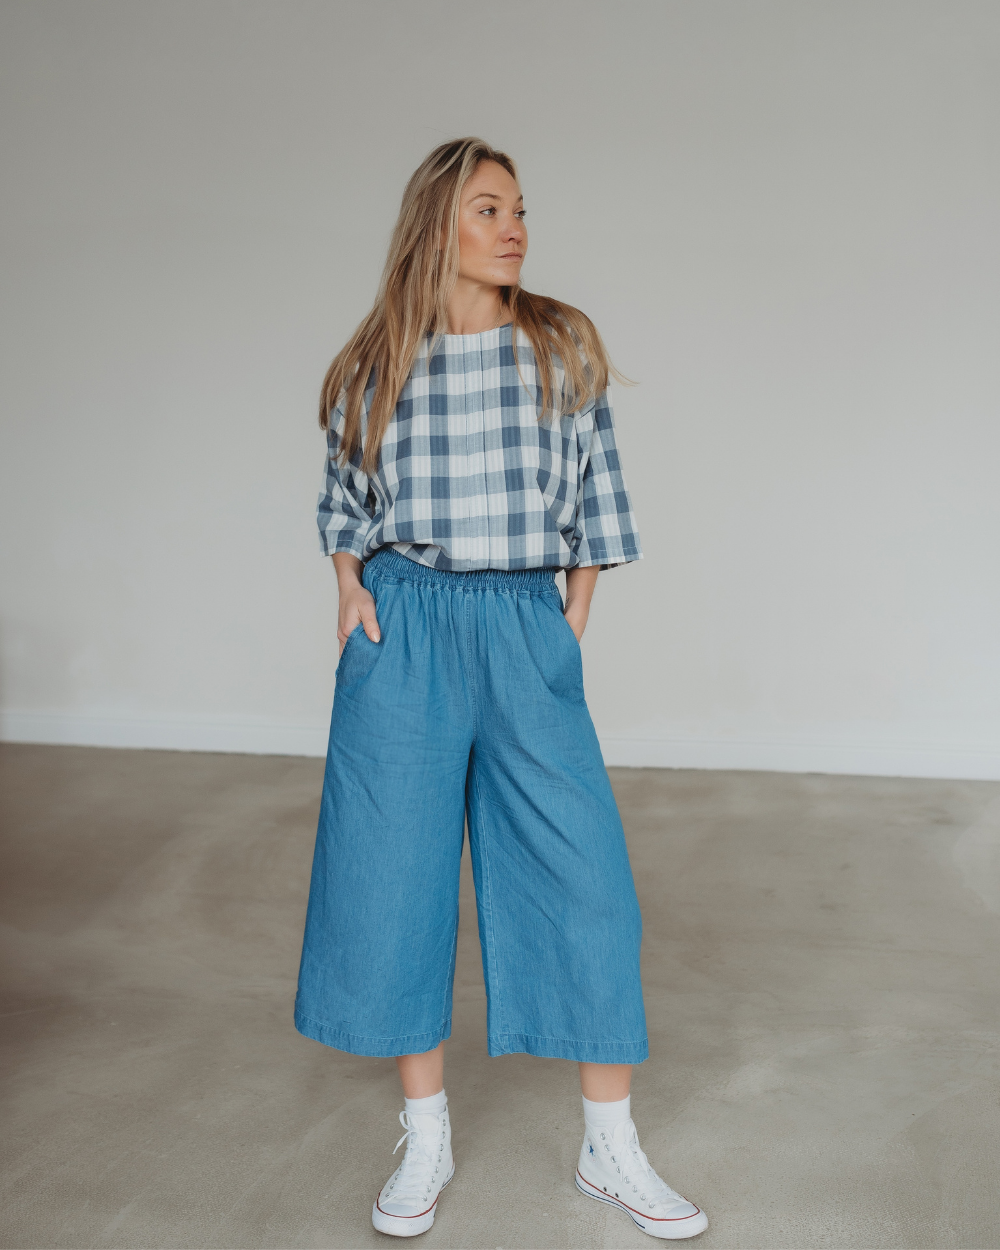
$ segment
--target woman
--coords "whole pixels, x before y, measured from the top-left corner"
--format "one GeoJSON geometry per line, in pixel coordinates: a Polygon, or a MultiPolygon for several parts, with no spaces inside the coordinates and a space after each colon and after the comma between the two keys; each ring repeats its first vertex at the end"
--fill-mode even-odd
{"type": "Polygon", "coordinates": [[[621,1208],[654,1237],[683,1238],[704,1230],[707,1217],[658,1178],[641,1150],[630,1114],[630,1067],[649,1055],[639,970],[641,920],[619,816],[584,696],[580,645],[598,572],[643,557],[615,444],[605,348],[590,320],[569,306],[525,292],[518,283],[528,239],[514,162],[479,139],[443,143],[421,164],[406,187],[377,302],[328,371],[320,409],[330,449],[318,515],[323,552],[332,556],[338,578],[340,658],[296,1005],[296,1027],[305,1035],[351,1054],[397,1057],[404,1097],[405,1156],[374,1201],[372,1221],[381,1232],[407,1237],[431,1228],[439,1193],[454,1174],[442,1048],[450,1033],[461,851],[467,817],[488,1005],[489,1054],[523,1053],[576,1060],[581,1078],[586,1129],[575,1182],[583,1193],[621,1208]],[[566,570],[565,608],[554,578],[566,570]]]}

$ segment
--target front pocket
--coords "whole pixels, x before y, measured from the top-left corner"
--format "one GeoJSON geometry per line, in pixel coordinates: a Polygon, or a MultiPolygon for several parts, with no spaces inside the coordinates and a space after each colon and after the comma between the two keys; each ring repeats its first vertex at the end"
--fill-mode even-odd
{"type": "Polygon", "coordinates": [[[583,701],[583,654],[581,646],[563,611],[561,596],[545,597],[544,606],[536,619],[540,631],[530,640],[537,649],[534,654],[534,665],[548,689],[556,698],[576,704],[583,701]]]}
{"type": "Polygon", "coordinates": [[[364,625],[362,621],[359,621],[349,634],[342,649],[335,674],[335,678],[339,672],[346,654],[352,643],[360,632],[364,633],[364,625]]]}
{"type": "Polygon", "coordinates": [[[563,609],[559,608],[557,610],[563,626],[569,635],[573,643],[578,649],[582,649],[580,642],[577,638],[574,631],[566,619],[563,609]]]}

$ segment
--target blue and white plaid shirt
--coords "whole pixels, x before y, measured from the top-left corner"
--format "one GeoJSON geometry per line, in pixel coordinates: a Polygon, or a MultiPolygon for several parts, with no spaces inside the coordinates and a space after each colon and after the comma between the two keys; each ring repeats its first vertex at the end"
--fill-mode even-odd
{"type": "MultiPolygon", "coordinates": [[[[361,446],[343,469],[336,458],[345,420],[342,405],[331,413],[325,480],[317,515],[323,555],[345,550],[365,561],[383,544],[420,563],[444,570],[610,567],[643,558],[629,496],[616,447],[611,399],[607,390],[574,413],[538,420],[535,401],[541,390],[529,341],[519,333],[518,357],[523,383],[514,360],[510,325],[477,334],[441,336],[429,357],[430,337],[425,337],[384,438],[377,473],[370,478],[361,471],[361,446]]],[[[371,378],[362,409],[362,442],[375,383],[371,378]]]]}

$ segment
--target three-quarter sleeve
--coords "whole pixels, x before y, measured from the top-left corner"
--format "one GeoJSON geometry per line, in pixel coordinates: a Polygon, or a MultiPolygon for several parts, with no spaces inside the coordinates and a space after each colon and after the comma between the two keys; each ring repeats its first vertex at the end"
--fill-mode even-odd
{"type": "MultiPolygon", "coordinates": [[[[362,441],[346,465],[338,464],[338,456],[345,418],[342,405],[338,405],[330,414],[330,426],[327,432],[328,449],[324,473],[324,479],[317,506],[317,520],[322,555],[328,556],[338,552],[348,552],[360,559],[364,559],[365,540],[376,518],[369,494],[369,477],[361,471],[365,422],[362,414],[362,441]]],[[[370,396],[366,394],[364,404],[366,410],[370,396]]]]}
{"type": "Polygon", "coordinates": [[[574,567],[598,566],[602,571],[643,557],[631,500],[624,478],[617,446],[610,390],[606,389],[596,400],[590,409],[585,408],[578,420],[578,443],[581,473],[578,497],[575,552],[579,558],[574,567]]]}

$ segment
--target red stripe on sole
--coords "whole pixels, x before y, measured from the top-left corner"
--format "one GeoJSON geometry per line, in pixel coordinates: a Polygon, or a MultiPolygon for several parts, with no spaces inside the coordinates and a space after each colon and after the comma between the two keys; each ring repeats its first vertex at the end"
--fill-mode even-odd
{"type": "Polygon", "coordinates": [[[697,1207],[692,1215],[681,1217],[655,1217],[631,1207],[619,1197],[600,1189],[584,1177],[578,1167],[577,1175],[581,1181],[599,1197],[616,1202],[629,1211],[647,1221],[663,1223],[677,1223],[693,1219],[702,1212],[697,1207]]]}

